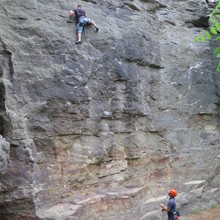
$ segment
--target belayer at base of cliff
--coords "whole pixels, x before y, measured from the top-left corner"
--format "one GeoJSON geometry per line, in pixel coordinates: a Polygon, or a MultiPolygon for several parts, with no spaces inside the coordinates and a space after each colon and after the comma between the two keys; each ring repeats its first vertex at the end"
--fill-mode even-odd
{"type": "Polygon", "coordinates": [[[99,29],[96,25],[94,21],[91,19],[86,17],[86,12],[83,10],[81,5],[79,5],[78,4],[77,9],[74,9],[70,11],[70,17],[74,15],[75,15],[76,22],[77,26],[77,42],[76,40],[75,44],[81,44],[82,42],[82,34],[84,26],[88,24],[92,24],[94,26],[96,33],[99,29]]]}
{"type": "Polygon", "coordinates": [[[177,191],[174,189],[170,189],[168,192],[169,198],[169,202],[168,200],[167,208],[165,205],[161,204],[162,210],[162,211],[166,211],[168,215],[168,220],[174,220],[178,219],[179,215],[180,216],[178,211],[176,209],[176,202],[175,198],[177,195],[177,191]]]}

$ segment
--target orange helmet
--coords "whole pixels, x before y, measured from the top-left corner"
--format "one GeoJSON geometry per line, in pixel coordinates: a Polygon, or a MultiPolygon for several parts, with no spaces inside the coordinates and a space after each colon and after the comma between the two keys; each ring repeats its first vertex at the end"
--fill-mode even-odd
{"type": "Polygon", "coordinates": [[[169,191],[169,195],[170,193],[173,198],[177,196],[177,191],[174,189],[170,189],[169,191]]]}

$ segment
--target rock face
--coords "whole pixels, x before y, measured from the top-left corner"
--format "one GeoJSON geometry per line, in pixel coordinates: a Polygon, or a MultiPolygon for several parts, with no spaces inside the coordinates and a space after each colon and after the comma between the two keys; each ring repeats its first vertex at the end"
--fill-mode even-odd
{"type": "Polygon", "coordinates": [[[10,145],[9,143],[4,140],[6,139],[3,139],[0,135],[0,174],[4,174],[7,169],[9,159],[9,155],[10,145]]]}
{"type": "Polygon", "coordinates": [[[0,9],[0,133],[10,144],[10,163],[7,165],[9,149],[8,143],[4,149],[3,164],[0,163],[0,219],[70,219],[112,219],[129,220],[159,219],[163,217],[158,203],[167,203],[166,191],[172,186],[178,190],[177,202],[183,215],[203,207],[208,207],[220,202],[220,141],[219,136],[220,126],[220,76],[215,69],[215,61],[211,52],[212,44],[194,44],[194,38],[202,33],[208,24],[208,9],[205,1],[149,0],[98,0],[73,1],[55,0],[1,0],[0,9]],[[82,45],[74,45],[76,27],[74,21],[68,17],[69,10],[75,7],[78,2],[82,4],[87,13],[97,24],[101,30],[97,33],[89,26],[85,28],[82,45]]]}

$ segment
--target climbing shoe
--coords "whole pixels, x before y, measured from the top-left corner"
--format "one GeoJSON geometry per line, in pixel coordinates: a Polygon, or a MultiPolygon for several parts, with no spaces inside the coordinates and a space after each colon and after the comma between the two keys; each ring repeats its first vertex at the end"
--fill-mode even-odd
{"type": "Polygon", "coordinates": [[[83,42],[81,41],[76,41],[75,44],[81,44],[83,42]]]}
{"type": "Polygon", "coordinates": [[[99,28],[97,27],[95,27],[95,31],[98,32],[99,30],[99,28]]]}

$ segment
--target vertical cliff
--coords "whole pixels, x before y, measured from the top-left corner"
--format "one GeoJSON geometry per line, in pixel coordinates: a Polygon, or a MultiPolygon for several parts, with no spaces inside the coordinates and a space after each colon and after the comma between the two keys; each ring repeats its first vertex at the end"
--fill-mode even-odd
{"type": "Polygon", "coordinates": [[[193,39],[202,33],[208,25],[208,9],[205,1],[149,0],[99,0],[72,1],[66,0],[22,0],[18,1],[2,0],[0,4],[0,123],[0,133],[10,144],[10,154],[8,143],[5,152],[6,161],[10,160],[0,177],[0,218],[5,219],[105,219],[158,219],[162,217],[158,202],[166,202],[166,192],[171,187],[177,188],[179,194],[177,200],[183,214],[191,212],[197,208],[207,207],[220,202],[220,144],[219,133],[220,75],[216,72],[215,63],[211,50],[213,43],[195,44],[193,39]],[[87,13],[97,24],[101,30],[97,33],[89,26],[85,28],[82,45],[73,45],[76,38],[76,26],[74,21],[68,17],[69,10],[76,7],[78,3],[82,4],[87,13]]]}

